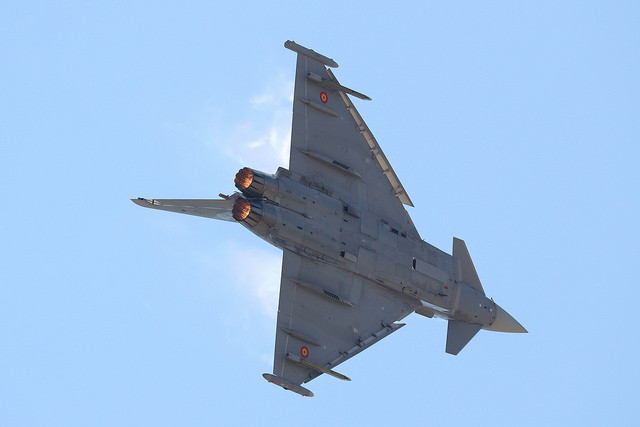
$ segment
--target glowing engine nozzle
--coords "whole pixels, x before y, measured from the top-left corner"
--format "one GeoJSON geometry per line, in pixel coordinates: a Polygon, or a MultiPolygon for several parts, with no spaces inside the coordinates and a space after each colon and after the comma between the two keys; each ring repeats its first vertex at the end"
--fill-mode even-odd
{"type": "Polygon", "coordinates": [[[275,225],[277,216],[276,210],[272,204],[264,203],[256,200],[250,201],[242,197],[238,197],[233,204],[232,215],[234,219],[256,232],[260,233],[266,231],[275,225]]]}
{"type": "Polygon", "coordinates": [[[232,209],[232,215],[234,219],[238,221],[244,221],[251,212],[251,204],[246,200],[242,198],[238,198],[235,202],[232,209]]]}
{"type": "Polygon", "coordinates": [[[254,177],[253,171],[246,167],[239,170],[235,177],[234,181],[235,185],[239,190],[244,192],[252,184],[254,177]]]}
{"type": "Polygon", "coordinates": [[[235,185],[248,199],[263,197],[269,199],[273,199],[278,194],[279,188],[278,182],[274,175],[271,175],[245,167],[238,171],[234,180],[235,185]]]}

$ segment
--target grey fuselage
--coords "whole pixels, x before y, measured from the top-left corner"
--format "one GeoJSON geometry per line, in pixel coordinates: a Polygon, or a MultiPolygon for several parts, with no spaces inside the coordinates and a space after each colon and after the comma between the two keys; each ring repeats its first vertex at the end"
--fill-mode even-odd
{"type": "Polygon", "coordinates": [[[279,168],[275,176],[252,170],[253,180],[247,188],[240,187],[243,195],[237,199],[252,206],[248,215],[235,218],[255,234],[277,247],[348,272],[377,285],[393,290],[420,314],[429,317],[435,316],[489,327],[495,321],[497,309],[494,301],[462,281],[460,260],[421,239],[412,224],[397,224],[361,204],[355,205],[337,194],[283,168],[279,168]]]}

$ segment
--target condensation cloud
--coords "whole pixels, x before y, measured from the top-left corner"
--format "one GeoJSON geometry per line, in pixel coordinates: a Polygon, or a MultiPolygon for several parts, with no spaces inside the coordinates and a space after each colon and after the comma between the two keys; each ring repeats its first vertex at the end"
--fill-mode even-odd
{"type": "Polygon", "coordinates": [[[277,77],[255,96],[248,100],[246,110],[240,123],[232,125],[232,131],[225,140],[222,149],[227,156],[233,159],[240,165],[247,166],[270,173],[274,173],[278,166],[287,167],[290,147],[292,99],[293,91],[293,81],[281,77],[277,77]]]}

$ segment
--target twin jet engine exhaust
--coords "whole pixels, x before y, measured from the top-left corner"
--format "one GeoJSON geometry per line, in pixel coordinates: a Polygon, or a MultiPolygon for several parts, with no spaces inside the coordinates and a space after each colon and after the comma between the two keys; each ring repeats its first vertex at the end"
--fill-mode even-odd
{"type": "Polygon", "coordinates": [[[269,211],[267,217],[267,221],[265,221],[265,200],[276,195],[278,191],[278,183],[275,178],[264,173],[246,167],[239,170],[234,179],[235,186],[240,190],[244,197],[238,197],[233,205],[232,212],[233,218],[251,228],[255,227],[262,223],[267,227],[271,226],[275,221],[275,212],[269,212],[275,209],[269,204],[266,210],[269,211]]]}

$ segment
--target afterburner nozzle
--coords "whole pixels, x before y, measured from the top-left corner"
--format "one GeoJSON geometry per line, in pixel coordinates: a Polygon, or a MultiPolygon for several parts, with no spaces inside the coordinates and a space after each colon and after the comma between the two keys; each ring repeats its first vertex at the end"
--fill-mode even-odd
{"type": "Polygon", "coordinates": [[[242,198],[238,198],[235,202],[232,209],[232,215],[234,219],[238,221],[244,221],[251,212],[251,204],[246,200],[242,198]]]}
{"type": "Polygon", "coordinates": [[[235,185],[242,193],[246,197],[250,199],[255,198],[266,198],[272,200],[275,198],[279,190],[279,185],[275,175],[271,175],[245,167],[237,172],[234,181],[235,185]]]}
{"type": "Polygon", "coordinates": [[[244,191],[250,186],[253,181],[254,176],[253,171],[249,168],[246,167],[239,170],[235,177],[234,181],[235,185],[240,191],[244,191]]]}

